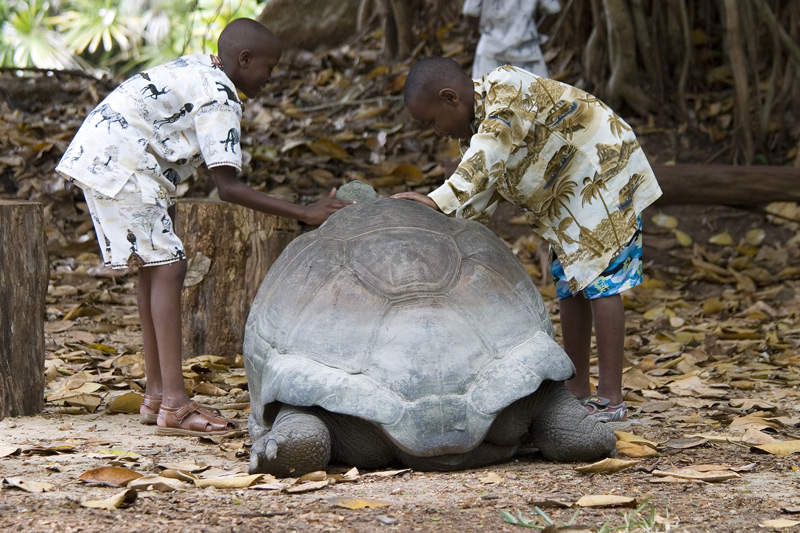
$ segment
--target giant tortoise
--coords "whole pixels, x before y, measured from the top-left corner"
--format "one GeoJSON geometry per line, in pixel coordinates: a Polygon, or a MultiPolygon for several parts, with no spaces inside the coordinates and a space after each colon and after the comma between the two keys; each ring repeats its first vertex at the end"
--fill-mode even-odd
{"type": "Polygon", "coordinates": [[[251,399],[249,430],[253,442],[249,471],[287,477],[325,468],[331,460],[369,470],[396,464],[419,470],[452,470],[479,466],[512,458],[522,446],[538,448],[545,458],[557,461],[586,461],[616,454],[614,431],[591,416],[562,383],[573,375],[574,367],[558,343],[542,299],[520,261],[488,228],[470,220],[450,218],[421,204],[407,200],[378,198],[344,207],[318,229],[300,236],[285,249],[264,279],[249,313],[244,342],[244,359],[251,399]]]}

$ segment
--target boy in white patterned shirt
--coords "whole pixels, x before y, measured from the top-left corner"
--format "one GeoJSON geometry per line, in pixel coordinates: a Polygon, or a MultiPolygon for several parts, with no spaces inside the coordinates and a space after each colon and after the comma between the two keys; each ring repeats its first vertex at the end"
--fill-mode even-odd
{"type": "Polygon", "coordinates": [[[125,81],[89,114],[55,170],[82,188],[92,217],[105,264],[114,268],[139,267],[137,294],[142,329],[147,387],[140,413],[142,423],[157,424],[156,433],[170,435],[197,435],[222,434],[238,428],[237,424],[190,400],[183,384],[181,344],[181,290],[187,267],[183,245],[172,229],[176,185],[203,163],[211,170],[221,199],[260,211],[318,224],[347,203],[334,199],[335,191],[307,207],[283,201],[254,190],[237,178],[242,166],[240,123],[243,105],[237,96],[237,89],[252,99],[262,90],[282,55],[279,41],[266,27],[251,19],[236,19],[226,26],[218,40],[219,55],[188,55],[136,75],[125,81]]]}

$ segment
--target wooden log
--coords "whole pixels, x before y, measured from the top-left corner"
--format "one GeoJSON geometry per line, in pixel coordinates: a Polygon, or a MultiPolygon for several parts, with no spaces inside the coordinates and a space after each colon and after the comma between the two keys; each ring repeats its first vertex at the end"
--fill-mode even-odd
{"type": "Polygon", "coordinates": [[[777,201],[794,202],[800,201],[800,169],[787,167],[771,166],[686,165],[652,165],[663,192],[662,196],[656,203],[660,205],[683,204],[753,205],[777,201]]]}
{"type": "Polygon", "coordinates": [[[40,203],[12,200],[0,200],[0,418],[33,415],[41,412],[44,404],[45,368],[44,330],[45,302],[49,273],[43,221],[43,207],[40,203]]]}
{"type": "Polygon", "coordinates": [[[206,354],[234,356],[241,353],[245,326],[251,304],[267,271],[283,250],[300,232],[299,224],[293,220],[265,214],[233,204],[207,199],[183,199],[177,202],[175,232],[183,240],[188,264],[188,272],[182,295],[183,359],[206,354]]]}

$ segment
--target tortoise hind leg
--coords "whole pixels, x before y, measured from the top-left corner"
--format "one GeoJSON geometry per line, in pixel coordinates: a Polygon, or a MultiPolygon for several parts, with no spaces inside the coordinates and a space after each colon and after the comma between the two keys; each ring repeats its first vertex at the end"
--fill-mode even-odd
{"type": "Polygon", "coordinates": [[[328,464],[331,454],[331,435],[325,423],[310,409],[287,406],[282,406],[269,431],[255,441],[251,451],[249,473],[267,473],[279,477],[292,477],[318,470],[323,470],[328,464]]]}

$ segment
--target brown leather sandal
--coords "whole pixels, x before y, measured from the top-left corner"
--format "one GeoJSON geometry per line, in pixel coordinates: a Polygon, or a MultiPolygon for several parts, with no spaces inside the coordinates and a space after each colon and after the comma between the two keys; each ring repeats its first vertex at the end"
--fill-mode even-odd
{"type": "Polygon", "coordinates": [[[150,396],[145,394],[140,407],[140,423],[147,425],[155,425],[157,421],[158,412],[161,406],[162,398],[157,396],[150,396]]]}
{"type": "Polygon", "coordinates": [[[209,409],[192,402],[179,408],[171,408],[162,405],[158,412],[156,434],[163,435],[181,435],[196,436],[219,435],[228,433],[239,429],[238,424],[221,416],[217,416],[209,409]]]}

